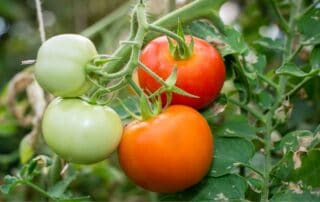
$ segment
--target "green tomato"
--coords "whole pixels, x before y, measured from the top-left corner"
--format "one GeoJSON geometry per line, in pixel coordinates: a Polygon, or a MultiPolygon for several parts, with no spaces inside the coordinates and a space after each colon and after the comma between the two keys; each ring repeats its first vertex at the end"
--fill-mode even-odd
{"type": "Polygon", "coordinates": [[[70,162],[82,164],[88,164],[95,163],[107,158],[117,148],[121,138],[123,128],[120,118],[116,112],[109,107],[105,106],[92,105],[79,99],[65,99],[57,98],[51,102],[45,111],[42,123],[42,130],[44,138],[49,147],[62,158],[70,162]]]}
{"type": "Polygon", "coordinates": [[[61,34],[53,37],[43,43],[38,52],[37,58],[34,70],[35,70],[35,76],[40,85],[46,90],[56,96],[67,97],[75,97],[83,95],[90,87],[90,83],[86,78],[85,66],[97,53],[95,46],[90,40],[80,35],[72,34],[61,34]]]}

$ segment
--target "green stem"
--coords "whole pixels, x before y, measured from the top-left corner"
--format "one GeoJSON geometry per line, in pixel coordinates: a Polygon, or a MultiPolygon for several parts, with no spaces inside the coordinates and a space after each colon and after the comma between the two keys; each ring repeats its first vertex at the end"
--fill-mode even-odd
{"type": "Polygon", "coordinates": [[[250,169],[258,174],[264,179],[265,177],[263,173],[257,169],[248,164],[242,163],[235,163],[237,164],[245,167],[250,169]]]}
{"type": "Polygon", "coordinates": [[[165,81],[159,76],[149,68],[145,65],[142,63],[140,62],[138,63],[140,67],[150,75],[161,84],[164,85],[166,85],[165,81]]]}
{"type": "Polygon", "coordinates": [[[176,40],[180,45],[185,46],[186,49],[188,49],[188,48],[184,40],[178,35],[173,32],[172,32],[169,30],[156,25],[150,24],[146,27],[151,31],[155,31],[166,35],[176,40]]]}
{"type": "Polygon", "coordinates": [[[135,83],[131,77],[130,77],[128,78],[127,79],[128,83],[137,94],[139,96],[143,93],[139,86],[135,83]]]}
{"type": "Polygon", "coordinates": [[[58,201],[46,192],[46,191],[34,184],[29,181],[25,180],[22,180],[21,183],[25,184],[32,188],[36,191],[40,193],[50,199],[54,201],[58,201]]]}
{"type": "Polygon", "coordinates": [[[287,62],[288,62],[292,61],[297,54],[301,51],[304,45],[300,43],[294,52],[287,58],[287,62]]]}
{"type": "Polygon", "coordinates": [[[288,24],[282,15],[278,6],[277,5],[276,1],[275,0],[271,0],[271,5],[273,8],[276,14],[279,19],[279,24],[282,29],[287,33],[289,33],[289,28],[288,24]]]}
{"type": "Polygon", "coordinates": [[[319,3],[320,3],[320,0],[314,0],[314,2],[309,5],[303,12],[301,12],[297,18],[298,19],[303,16],[311,10],[319,3]]]}
{"type": "MultiPolygon", "coordinates": [[[[272,170],[271,155],[272,146],[271,143],[271,134],[274,127],[273,122],[273,116],[277,108],[282,105],[283,96],[285,93],[286,87],[288,82],[286,81],[288,80],[287,76],[279,76],[279,82],[276,95],[276,100],[269,112],[266,115],[267,119],[266,124],[266,132],[264,137],[265,141],[265,167],[264,171],[265,177],[264,184],[262,192],[261,201],[268,201],[269,193],[269,183],[271,168],[272,170]]],[[[281,24],[284,28],[287,34],[286,39],[285,37],[284,52],[283,57],[282,64],[285,64],[292,56],[294,57],[296,53],[292,54],[292,43],[295,32],[295,27],[294,20],[298,13],[300,9],[301,4],[301,0],[294,1],[296,2],[291,1],[290,17],[288,25],[284,25],[284,20],[280,13],[275,1],[276,0],[272,0],[272,4],[274,9],[278,15],[281,24]]],[[[300,49],[299,47],[295,52],[300,49]]]]}
{"type": "Polygon", "coordinates": [[[84,30],[80,33],[82,35],[88,37],[93,37],[102,30],[106,28],[108,26],[113,23],[120,18],[127,15],[129,9],[133,1],[128,1],[128,2],[124,4],[120,7],[97,22],[84,30]]]}
{"type": "Polygon", "coordinates": [[[293,89],[286,93],[284,97],[288,97],[292,95],[293,94],[298,90],[306,83],[311,79],[314,77],[310,76],[305,78],[300,82],[300,83],[296,85],[293,89]]]}
{"type": "Polygon", "coordinates": [[[248,107],[248,105],[240,103],[240,102],[232,98],[228,98],[228,101],[238,106],[251,114],[256,118],[262,122],[263,123],[267,122],[266,121],[264,115],[259,111],[258,111],[255,109],[248,107]]]}
{"type": "MultiPolygon", "coordinates": [[[[216,10],[227,0],[197,0],[187,5],[168,14],[156,21],[151,24],[169,29],[176,28],[178,20],[179,20],[185,25],[197,19],[207,18],[206,17],[212,14],[212,11],[216,10]]],[[[127,62],[130,55],[131,48],[129,46],[121,45],[115,52],[113,56],[121,58],[120,60],[114,61],[108,63],[107,68],[108,72],[115,72],[119,70],[127,62]]],[[[158,36],[159,34],[148,32],[145,37],[144,43],[146,43],[158,36]]]]}
{"type": "Polygon", "coordinates": [[[273,81],[262,74],[258,73],[257,76],[268,84],[272,87],[276,89],[278,88],[278,85],[275,83],[273,81]]]}

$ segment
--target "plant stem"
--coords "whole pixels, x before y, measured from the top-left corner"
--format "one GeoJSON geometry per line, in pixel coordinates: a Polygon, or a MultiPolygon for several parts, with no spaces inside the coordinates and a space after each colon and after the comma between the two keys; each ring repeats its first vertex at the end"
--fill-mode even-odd
{"type": "Polygon", "coordinates": [[[263,173],[257,169],[248,164],[243,163],[239,163],[239,165],[241,165],[245,167],[250,169],[261,176],[263,179],[265,177],[263,173]]]}
{"type": "Polygon", "coordinates": [[[165,81],[159,76],[149,68],[145,65],[143,63],[139,62],[139,66],[150,75],[162,85],[166,85],[165,81]]]}
{"type": "Polygon", "coordinates": [[[46,192],[46,191],[34,184],[29,181],[25,180],[24,180],[20,182],[22,182],[22,183],[27,185],[32,188],[36,191],[40,193],[50,199],[54,201],[56,201],[56,199],[54,198],[46,192]]]}
{"type": "MultiPolygon", "coordinates": [[[[207,18],[206,17],[212,14],[212,11],[216,10],[227,0],[197,0],[164,16],[158,20],[152,23],[154,25],[163,27],[168,29],[172,29],[177,26],[178,18],[185,25],[197,19],[207,18]]],[[[113,57],[118,57],[122,59],[110,62],[107,66],[108,72],[115,72],[119,70],[127,62],[130,55],[131,48],[128,46],[123,45],[118,48],[113,55],[113,57]]],[[[150,32],[146,33],[144,42],[146,43],[158,36],[160,34],[150,32]]]]}
{"type": "Polygon", "coordinates": [[[287,33],[289,33],[289,27],[286,21],[282,15],[278,6],[277,5],[276,1],[275,0],[271,0],[271,5],[273,8],[276,14],[279,19],[279,24],[282,29],[287,33]]]}
{"type": "MultiPolygon", "coordinates": [[[[267,119],[266,123],[265,144],[264,153],[265,151],[265,168],[264,172],[265,176],[263,191],[262,189],[261,201],[268,201],[269,197],[269,185],[270,173],[272,168],[271,159],[271,152],[272,148],[271,141],[271,134],[274,127],[273,122],[273,117],[274,113],[279,106],[281,106],[283,100],[287,84],[287,79],[288,80],[287,76],[282,76],[282,74],[279,78],[279,82],[276,94],[276,100],[269,112],[266,115],[267,119]]],[[[294,20],[298,13],[300,9],[301,4],[301,0],[296,0],[295,2],[291,1],[290,15],[289,22],[286,26],[284,23],[285,22],[281,14],[279,9],[276,4],[275,0],[272,0],[272,5],[278,16],[283,29],[284,29],[287,34],[285,39],[284,50],[283,56],[282,65],[288,62],[288,59],[292,59],[299,51],[300,47],[292,54],[292,43],[295,32],[295,27],[294,20]]]]}
{"type": "Polygon", "coordinates": [[[278,88],[278,85],[275,83],[273,81],[262,74],[258,73],[257,76],[268,84],[272,87],[276,89],[278,88]]]}
{"type": "Polygon", "coordinates": [[[128,1],[128,2],[122,5],[117,9],[89,27],[82,31],[80,34],[87,37],[93,37],[103,29],[113,23],[120,18],[127,15],[129,9],[131,4],[134,1],[128,1]]]}
{"type": "Polygon", "coordinates": [[[236,100],[231,98],[228,98],[228,101],[240,107],[250,113],[259,120],[263,123],[267,122],[266,121],[264,116],[261,112],[256,110],[256,109],[251,108],[244,104],[243,104],[236,100]]]}
{"type": "Polygon", "coordinates": [[[147,26],[149,30],[158,32],[166,35],[174,39],[180,44],[185,44],[185,43],[182,38],[173,32],[172,32],[169,30],[156,25],[150,24],[147,26]]]}
{"type": "Polygon", "coordinates": [[[303,79],[303,80],[292,89],[288,92],[286,93],[284,97],[288,97],[290,96],[298,90],[307,82],[314,77],[310,76],[303,79]]]}
{"type": "Polygon", "coordinates": [[[41,4],[40,0],[35,0],[36,5],[37,15],[38,22],[40,35],[41,41],[42,43],[45,42],[46,38],[46,35],[44,27],[43,16],[42,11],[41,4]]]}

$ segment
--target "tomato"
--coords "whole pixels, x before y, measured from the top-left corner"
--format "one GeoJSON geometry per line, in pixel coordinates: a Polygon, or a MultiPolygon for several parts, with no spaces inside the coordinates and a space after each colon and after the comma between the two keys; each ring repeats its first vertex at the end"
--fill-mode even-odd
{"type": "Polygon", "coordinates": [[[90,88],[90,83],[86,78],[85,66],[97,53],[95,46],[90,40],[80,35],[72,34],[61,34],[53,37],[43,43],[38,52],[37,58],[34,70],[36,79],[43,88],[56,96],[67,97],[76,97],[84,94],[90,88]]]}
{"type": "Polygon", "coordinates": [[[137,184],[146,189],[156,192],[165,193],[181,191],[199,182],[206,174],[210,167],[213,155],[213,138],[208,124],[199,112],[190,107],[181,105],[174,105],[168,107],[164,112],[159,115],[145,121],[138,121],[132,122],[125,127],[123,136],[118,149],[119,162],[126,175],[137,184]]]}
{"type": "MultiPolygon", "coordinates": [[[[197,99],[176,94],[173,94],[172,105],[178,104],[187,105],[199,109],[205,107],[217,97],[223,85],[225,78],[225,68],[223,60],[218,51],[207,42],[201,39],[194,37],[194,47],[192,56],[185,60],[176,60],[171,54],[166,36],[156,38],[145,47],[140,56],[140,61],[147,66],[157,74],[164,79],[168,78],[175,65],[177,66],[177,79],[176,86],[194,95],[200,96],[197,99]]],[[[143,69],[139,68],[138,71],[139,83],[142,88],[152,92],[156,91],[161,85],[147,73],[143,69]]],[[[190,36],[186,36],[187,43],[190,41],[190,36]]],[[[163,96],[163,101],[165,104],[165,96],[163,96]]]]}
{"type": "Polygon", "coordinates": [[[116,112],[109,107],[93,105],[87,103],[79,99],[64,99],[58,98],[50,103],[44,114],[42,125],[43,134],[45,141],[52,150],[65,160],[75,163],[86,164],[95,163],[107,158],[117,147],[120,141],[122,134],[122,124],[120,119],[116,112]]]}

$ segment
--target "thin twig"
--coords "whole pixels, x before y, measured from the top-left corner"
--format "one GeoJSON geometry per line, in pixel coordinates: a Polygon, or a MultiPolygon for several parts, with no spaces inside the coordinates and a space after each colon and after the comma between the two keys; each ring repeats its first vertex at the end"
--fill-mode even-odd
{"type": "Polygon", "coordinates": [[[276,1],[275,0],[271,0],[271,5],[273,8],[276,14],[279,19],[279,24],[286,33],[289,33],[289,27],[287,22],[282,15],[278,6],[277,5],[276,1]]]}
{"type": "Polygon", "coordinates": [[[46,35],[44,27],[43,16],[41,5],[41,4],[40,0],[35,0],[36,5],[37,15],[38,22],[40,35],[41,41],[42,43],[45,42],[46,38],[46,35]]]}

